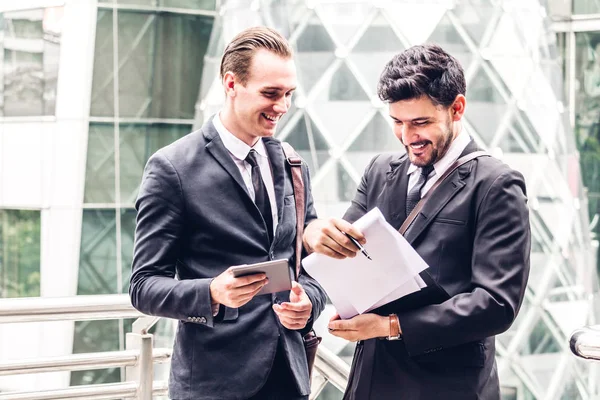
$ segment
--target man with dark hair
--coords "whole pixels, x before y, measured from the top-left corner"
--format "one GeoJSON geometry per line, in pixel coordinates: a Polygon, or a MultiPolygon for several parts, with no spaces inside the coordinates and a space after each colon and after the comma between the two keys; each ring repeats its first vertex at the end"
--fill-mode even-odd
{"type": "MultiPolygon", "coordinates": [[[[309,375],[303,339],[324,307],[326,296],[318,284],[306,274],[300,274],[291,291],[256,296],[268,281],[263,273],[235,278],[230,267],[279,259],[288,259],[291,276],[295,274],[296,213],[291,174],[280,142],[273,138],[278,122],[288,110],[297,81],[291,48],[285,39],[273,29],[259,27],[246,30],[236,36],[226,48],[222,59],[221,76],[226,98],[224,107],[201,128],[155,153],[146,165],[136,205],[138,210],[130,294],[133,306],[145,313],[179,320],[171,364],[169,394],[171,399],[307,399],[310,391],[309,375]]],[[[302,175],[306,183],[304,216],[308,223],[316,218],[306,165],[302,165],[302,175]]]]}
{"type": "Polygon", "coordinates": [[[524,177],[495,158],[482,154],[461,125],[466,105],[466,87],[462,66],[437,45],[423,45],[410,48],[394,57],[386,66],[381,76],[378,89],[380,98],[389,103],[389,112],[394,124],[393,132],[406,148],[406,154],[378,155],[368,165],[351,206],[342,219],[315,220],[306,229],[303,242],[308,250],[339,258],[356,256],[357,249],[343,233],[348,233],[364,244],[367,239],[350,224],[374,207],[378,207],[391,225],[398,230],[408,218],[404,236],[430,267],[421,274],[428,287],[347,321],[334,316],[328,324],[333,335],[358,342],[345,399],[465,400],[469,399],[500,400],[500,394],[495,355],[495,335],[506,331],[515,319],[523,299],[529,271],[530,235],[524,177]],[[426,194],[427,200],[413,213],[413,209],[426,194]]]}

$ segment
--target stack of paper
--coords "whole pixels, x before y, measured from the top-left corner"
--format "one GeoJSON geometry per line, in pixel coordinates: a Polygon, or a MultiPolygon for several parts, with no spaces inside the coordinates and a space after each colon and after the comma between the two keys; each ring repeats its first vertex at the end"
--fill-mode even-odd
{"type": "Polygon", "coordinates": [[[371,310],[419,290],[427,285],[418,274],[429,267],[398,231],[387,222],[379,209],[375,207],[353,224],[357,228],[365,235],[367,243],[363,246],[373,260],[368,259],[360,252],[353,258],[338,260],[321,254],[313,253],[302,261],[304,268],[313,278],[317,280],[327,293],[341,318],[346,319],[371,310]]]}

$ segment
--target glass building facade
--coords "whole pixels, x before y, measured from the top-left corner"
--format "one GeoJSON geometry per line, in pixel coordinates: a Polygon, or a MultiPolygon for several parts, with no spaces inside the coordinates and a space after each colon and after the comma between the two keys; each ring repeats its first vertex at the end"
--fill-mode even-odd
{"type": "MultiPolygon", "coordinates": [[[[12,6],[0,5],[0,187],[0,297],[88,295],[127,292],[132,253],[135,212],[133,206],[144,165],[151,153],[197,128],[222,105],[223,94],[217,73],[224,44],[243,28],[258,24],[273,26],[284,34],[294,46],[300,83],[291,109],[279,126],[278,138],[290,142],[309,164],[317,210],[321,216],[341,216],[353,196],[365,166],[376,153],[404,150],[392,133],[387,108],[376,96],[376,85],[383,66],[394,54],[415,44],[435,41],[459,59],[467,77],[467,109],[464,127],[478,144],[523,173],[527,180],[533,238],[530,279],[523,307],[511,330],[497,338],[498,363],[504,399],[587,399],[600,394],[598,370],[569,354],[567,337],[574,328],[598,322],[597,240],[600,186],[600,88],[600,25],[591,31],[589,14],[600,12],[595,1],[573,0],[567,18],[589,24],[577,31],[577,24],[552,20],[553,6],[537,0],[336,1],[332,0],[103,0],[84,2],[73,0],[29,0],[27,8],[15,1],[12,6]]],[[[123,320],[27,326],[36,346],[25,353],[34,356],[122,349],[132,321],[123,320]]],[[[0,379],[0,391],[34,386],[41,388],[120,381],[123,377],[119,369],[0,379]]],[[[25,356],[10,349],[13,335],[24,335],[22,326],[0,326],[0,359],[25,356]]],[[[353,346],[324,333],[325,345],[349,362],[353,346]]],[[[171,344],[174,324],[164,320],[155,328],[160,346],[171,344]]],[[[340,391],[328,386],[320,398],[341,399],[340,391]]],[[[333,310],[329,307],[317,327],[322,329],[333,310]]]]}

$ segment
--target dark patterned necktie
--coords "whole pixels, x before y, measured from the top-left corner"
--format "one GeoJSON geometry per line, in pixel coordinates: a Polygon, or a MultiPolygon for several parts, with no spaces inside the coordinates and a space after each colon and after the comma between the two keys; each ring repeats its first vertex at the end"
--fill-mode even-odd
{"type": "Polygon", "coordinates": [[[270,242],[273,238],[273,225],[272,212],[267,190],[263,180],[261,176],[260,169],[257,158],[257,152],[252,148],[244,161],[248,162],[251,166],[251,176],[255,194],[255,203],[262,215],[266,225],[270,242]]]}
{"type": "Polygon", "coordinates": [[[406,216],[411,215],[410,214],[421,198],[421,191],[425,185],[430,174],[433,169],[433,165],[429,165],[421,168],[421,173],[416,184],[410,191],[407,196],[406,201],[406,216]]]}

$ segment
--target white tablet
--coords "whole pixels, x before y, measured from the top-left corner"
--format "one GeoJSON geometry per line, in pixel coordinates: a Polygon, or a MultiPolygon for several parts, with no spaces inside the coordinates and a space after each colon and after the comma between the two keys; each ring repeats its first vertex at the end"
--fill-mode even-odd
{"type": "Polygon", "coordinates": [[[275,260],[253,264],[232,267],[232,270],[235,277],[239,277],[249,275],[260,273],[265,273],[270,282],[263,287],[257,295],[267,294],[290,290],[292,286],[292,281],[291,270],[289,267],[288,260],[284,259],[275,260]]]}

